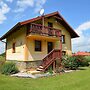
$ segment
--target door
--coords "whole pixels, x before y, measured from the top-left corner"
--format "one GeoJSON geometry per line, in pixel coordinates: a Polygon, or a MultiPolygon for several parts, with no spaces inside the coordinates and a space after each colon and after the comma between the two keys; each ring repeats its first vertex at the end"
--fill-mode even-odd
{"type": "Polygon", "coordinates": [[[46,49],[48,49],[48,53],[52,51],[53,49],[53,42],[48,42],[48,46],[47,44],[48,48],[46,49]]]}

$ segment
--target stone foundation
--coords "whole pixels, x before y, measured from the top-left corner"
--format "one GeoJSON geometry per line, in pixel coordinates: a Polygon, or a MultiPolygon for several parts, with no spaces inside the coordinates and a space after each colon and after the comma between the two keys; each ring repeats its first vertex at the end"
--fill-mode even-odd
{"type": "Polygon", "coordinates": [[[17,61],[16,64],[19,70],[21,71],[25,71],[27,69],[36,69],[40,64],[41,66],[42,61],[40,60],[36,61],[17,61]]]}

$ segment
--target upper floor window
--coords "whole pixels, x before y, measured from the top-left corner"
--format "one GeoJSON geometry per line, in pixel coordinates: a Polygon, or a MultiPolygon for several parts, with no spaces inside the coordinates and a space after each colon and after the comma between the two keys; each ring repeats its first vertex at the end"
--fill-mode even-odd
{"type": "Polygon", "coordinates": [[[49,22],[48,23],[48,27],[53,27],[53,23],[49,22]]]}
{"type": "Polygon", "coordinates": [[[35,51],[41,51],[41,41],[35,40],[35,51]]]}
{"type": "Polygon", "coordinates": [[[62,35],[62,42],[64,45],[65,41],[65,35],[62,35]]]}
{"type": "Polygon", "coordinates": [[[12,53],[15,53],[16,52],[15,48],[15,44],[17,43],[13,43],[12,46],[12,53]]]}
{"type": "Polygon", "coordinates": [[[65,56],[66,55],[66,51],[62,51],[62,55],[65,56]]]}

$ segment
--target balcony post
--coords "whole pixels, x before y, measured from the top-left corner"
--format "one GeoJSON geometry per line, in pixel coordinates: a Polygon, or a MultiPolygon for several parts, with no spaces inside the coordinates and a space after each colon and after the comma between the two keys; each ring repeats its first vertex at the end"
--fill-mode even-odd
{"type": "Polygon", "coordinates": [[[42,15],[42,30],[44,30],[44,15],[42,15]]]}

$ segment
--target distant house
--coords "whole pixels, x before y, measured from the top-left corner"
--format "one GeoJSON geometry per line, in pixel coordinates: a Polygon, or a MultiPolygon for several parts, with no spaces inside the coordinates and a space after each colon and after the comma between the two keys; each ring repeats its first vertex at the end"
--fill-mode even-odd
{"type": "Polygon", "coordinates": [[[78,52],[72,55],[75,56],[90,56],[90,53],[88,52],[79,52],[81,51],[78,52]]]}
{"type": "Polygon", "coordinates": [[[75,32],[65,20],[59,13],[60,12],[56,12],[48,14],[41,16],[39,16],[35,18],[21,22],[18,23],[10,30],[4,35],[0,38],[0,40],[6,39],[6,60],[9,61],[13,61],[17,62],[17,64],[20,70],[26,69],[29,68],[35,68],[39,67],[38,70],[43,71],[45,71],[48,67],[52,65],[53,69],[57,68],[56,67],[56,62],[57,58],[61,63],[61,56],[66,54],[68,55],[72,55],[71,40],[73,38],[79,37],[78,36],[76,32],[75,32]]]}

